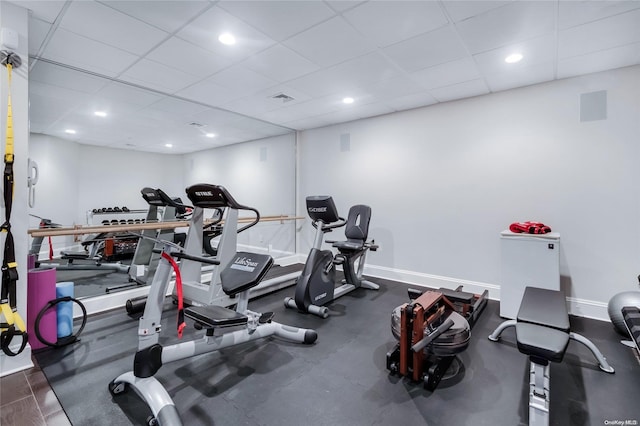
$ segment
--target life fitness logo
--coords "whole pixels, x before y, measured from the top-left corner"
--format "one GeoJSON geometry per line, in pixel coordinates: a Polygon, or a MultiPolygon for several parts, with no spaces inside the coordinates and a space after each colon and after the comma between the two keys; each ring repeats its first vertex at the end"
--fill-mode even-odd
{"type": "Polygon", "coordinates": [[[195,191],[195,195],[200,196],[213,196],[212,192],[210,191],[195,191]]]}
{"type": "Polygon", "coordinates": [[[230,267],[232,269],[240,270],[248,272],[253,272],[258,265],[258,262],[253,261],[249,258],[244,256],[240,257],[237,257],[233,263],[230,267]]]}
{"type": "Polygon", "coordinates": [[[327,211],[327,207],[309,207],[308,210],[311,213],[323,213],[327,211]]]}

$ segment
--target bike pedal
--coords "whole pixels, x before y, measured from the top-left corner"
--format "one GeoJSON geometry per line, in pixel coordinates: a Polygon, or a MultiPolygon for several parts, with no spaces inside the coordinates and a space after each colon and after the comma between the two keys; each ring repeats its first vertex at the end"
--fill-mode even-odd
{"type": "Polygon", "coordinates": [[[260,316],[259,321],[260,324],[263,324],[271,322],[276,313],[272,312],[265,312],[260,316]]]}

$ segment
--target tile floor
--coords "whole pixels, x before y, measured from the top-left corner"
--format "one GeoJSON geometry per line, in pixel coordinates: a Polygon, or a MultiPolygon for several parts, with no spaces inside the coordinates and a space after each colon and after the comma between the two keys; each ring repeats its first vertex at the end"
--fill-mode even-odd
{"type": "Polygon", "coordinates": [[[5,426],[64,426],[71,425],[56,396],[50,386],[45,376],[34,359],[34,368],[26,370],[0,378],[0,425],[5,426]]]}

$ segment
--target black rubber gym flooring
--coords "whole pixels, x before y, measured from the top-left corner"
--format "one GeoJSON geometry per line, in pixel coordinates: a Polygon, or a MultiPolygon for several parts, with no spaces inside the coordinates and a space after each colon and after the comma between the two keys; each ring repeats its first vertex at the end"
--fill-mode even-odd
{"type": "MultiPolygon", "coordinates": [[[[174,399],[185,425],[274,425],[389,425],[412,424],[443,425],[525,425],[528,418],[528,359],[516,349],[514,328],[506,330],[497,344],[486,338],[501,321],[497,302],[490,302],[474,328],[470,347],[451,365],[457,374],[442,381],[433,393],[404,379],[389,375],[385,365],[386,354],[395,344],[390,328],[390,316],[394,307],[405,302],[407,285],[372,279],[382,285],[379,291],[360,289],[337,300],[331,305],[332,317],[324,319],[283,308],[283,297],[294,294],[292,286],[250,302],[251,310],[276,312],[275,320],[287,324],[316,329],[320,336],[315,345],[307,346],[285,342],[273,337],[163,366],[157,376],[174,399]]],[[[108,390],[108,383],[121,373],[131,370],[137,344],[136,323],[123,310],[90,317],[80,342],[72,347],[45,350],[35,355],[73,425],[120,425],[143,424],[150,412],[133,391],[113,398],[108,390]]],[[[620,338],[609,323],[572,317],[572,329],[593,340],[617,372],[612,375],[600,371],[591,353],[576,342],[571,342],[563,363],[551,365],[551,425],[580,425],[635,424],[640,421],[640,366],[633,351],[619,343],[620,338]]],[[[175,310],[169,304],[164,319],[163,343],[175,341],[175,310]]],[[[190,327],[183,340],[202,335],[190,327]]]]}

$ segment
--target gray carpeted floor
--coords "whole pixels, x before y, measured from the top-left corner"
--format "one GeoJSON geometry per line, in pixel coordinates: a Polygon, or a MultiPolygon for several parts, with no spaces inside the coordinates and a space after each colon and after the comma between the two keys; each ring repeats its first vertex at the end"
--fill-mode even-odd
{"type": "MultiPolygon", "coordinates": [[[[314,346],[298,345],[270,338],[163,366],[157,376],[172,396],[186,425],[270,425],[387,425],[410,424],[446,425],[520,425],[528,423],[528,359],[516,349],[514,329],[505,331],[499,343],[490,342],[486,337],[500,322],[497,302],[490,302],[474,328],[471,345],[451,367],[459,373],[443,381],[433,393],[404,379],[389,375],[385,366],[386,353],[396,344],[390,332],[390,315],[393,308],[406,301],[406,285],[375,279],[381,286],[380,291],[358,290],[331,303],[332,317],[324,319],[283,308],[283,297],[294,294],[291,287],[250,302],[250,308],[259,311],[274,311],[278,322],[317,329],[320,337],[314,346]]],[[[137,343],[136,330],[137,322],[126,316],[124,310],[91,317],[80,342],[72,347],[40,352],[36,357],[73,425],[120,425],[143,424],[150,412],[133,391],[113,398],[108,390],[109,382],[123,372],[130,371],[137,343]]],[[[600,371],[590,352],[574,342],[570,343],[564,362],[551,367],[551,425],[603,425],[607,421],[640,420],[640,367],[632,350],[619,344],[619,337],[608,323],[572,317],[572,329],[593,340],[616,370],[614,376],[600,371]]],[[[175,341],[175,312],[169,305],[164,320],[164,342],[175,341]]],[[[184,340],[201,334],[191,327],[184,340]]]]}

